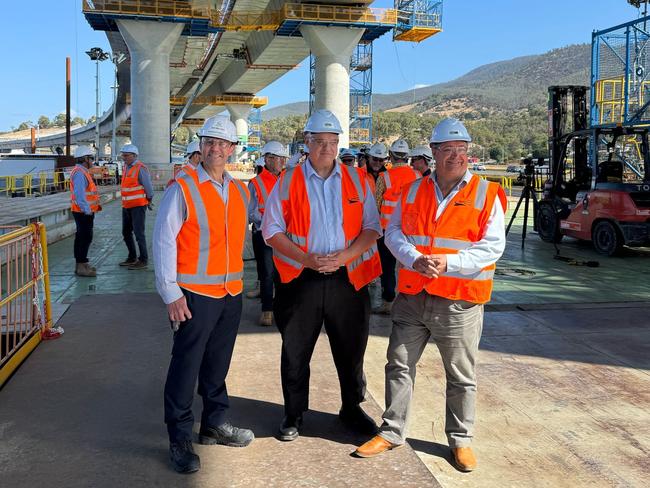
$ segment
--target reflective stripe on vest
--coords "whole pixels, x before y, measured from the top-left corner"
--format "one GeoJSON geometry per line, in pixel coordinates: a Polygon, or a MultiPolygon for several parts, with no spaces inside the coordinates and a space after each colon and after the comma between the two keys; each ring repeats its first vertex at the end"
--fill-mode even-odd
{"type": "Polygon", "coordinates": [[[386,186],[380,210],[380,223],[383,229],[386,229],[391,217],[398,202],[402,189],[407,185],[413,181],[421,180],[421,174],[410,166],[399,166],[386,171],[382,173],[386,186]]]}
{"type": "Polygon", "coordinates": [[[265,205],[268,197],[274,186],[278,178],[265,168],[264,167],[261,173],[251,180],[256,190],[256,194],[259,210],[261,215],[264,215],[265,205]]]}
{"type": "Polygon", "coordinates": [[[146,172],[146,168],[142,162],[136,161],[132,166],[125,171],[123,177],[121,185],[121,198],[123,208],[132,208],[140,206],[144,206],[149,203],[146,197],[146,193],[143,186],[138,182],[139,173],[143,168],[146,172]]]}
{"type": "Polygon", "coordinates": [[[243,183],[237,180],[230,180],[228,198],[225,205],[211,181],[199,183],[197,171],[193,169],[186,169],[177,180],[181,188],[187,211],[187,217],[177,237],[177,281],[180,286],[193,292],[217,298],[222,297],[227,294],[236,295],[242,292],[243,264],[242,256],[246,232],[247,214],[249,195],[243,183]],[[239,191],[233,191],[233,187],[239,191]]]}
{"type": "Polygon", "coordinates": [[[79,172],[82,172],[88,183],[85,190],[85,194],[86,200],[90,208],[91,212],[95,213],[100,211],[100,196],[95,183],[89,172],[84,168],[79,166],[75,166],[70,174],[71,209],[71,211],[79,213],[83,212],[76,200],[74,185],[74,175],[79,172]]]}

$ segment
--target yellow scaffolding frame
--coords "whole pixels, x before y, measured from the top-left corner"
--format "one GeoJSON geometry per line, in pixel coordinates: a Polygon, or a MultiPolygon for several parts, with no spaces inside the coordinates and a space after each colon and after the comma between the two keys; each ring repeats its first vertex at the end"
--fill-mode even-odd
{"type": "MultiPolygon", "coordinates": [[[[622,123],[624,118],[625,86],[625,77],[610,79],[603,79],[595,81],[595,102],[599,109],[598,114],[599,124],[612,123],[622,123]]],[[[638,82],[630,81],[630,85],[636,84],[639,85],[639,99],[629,104],[632,107],[641,107],[646,103],[645,96],[646,91],[650,89],[650,81],[644,81],[639,84],[638,82]]]]}

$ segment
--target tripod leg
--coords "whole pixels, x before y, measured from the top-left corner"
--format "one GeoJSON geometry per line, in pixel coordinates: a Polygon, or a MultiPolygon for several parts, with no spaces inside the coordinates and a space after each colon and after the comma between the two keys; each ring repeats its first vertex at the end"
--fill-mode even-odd
{"type": "Polygon", "coordinates": [[[506,236],[507,236],[514,221],[516,217],[518,211],[524,198],[525,194],[525,188],[524,188],[511,217],[507,227],[506,230],[506,236]]]}
{"type": "Polygon", "coordinates": [[[529,202],[531,190],[529,187],[525,187],[522,196],[526,195],[525,196],[524,219],[522,233],[521,247],[524,248],[524,246],[527,230],[527,224],[529,208],[529,202]]]}

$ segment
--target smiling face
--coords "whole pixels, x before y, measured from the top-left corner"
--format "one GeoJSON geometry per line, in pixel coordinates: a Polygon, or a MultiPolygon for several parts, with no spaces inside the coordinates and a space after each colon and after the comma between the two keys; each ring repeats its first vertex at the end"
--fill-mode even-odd
{"type": "Polygon", "coordinates": [[[214,168],[224,168],[228,158],[233,152],[235,148],[235,144],[227,140],[210,137],[202,137],[201,139],[200,146],[203,162],[207,165],[214,168]]]}
{"type": "Polygon", "coordinates": [[[454,184],[460,181],[465,174],[468,168],[468,156],[467,158],[468,143],[463,141],[450,141],[439,144],[431,144],[431,148],[436,162],[436,175],[441,184],[446,185],[454,184]]]}
{"type": "Polygon", "coordinates": [[[285,164],[286,158],[271,154],[265,154],[264,156],[265,166],[268,171],[277,176],[282,170],[285,164]]]}
{"type": "Polygon", "coordinates": [[[309,150],[309,160],[316,165],[321,166],[331,164],[336,158],[338,154],[338,146],[339,138],[338,134],[332,133],[310,133],[306,139],[306,143],[309,150]]]}

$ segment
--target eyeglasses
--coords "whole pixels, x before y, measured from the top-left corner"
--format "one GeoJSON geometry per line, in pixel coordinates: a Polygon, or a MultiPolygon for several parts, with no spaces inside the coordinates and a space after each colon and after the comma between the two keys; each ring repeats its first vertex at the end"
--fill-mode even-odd
{"type": "Polygon", "coordinates": [[[416,161],[421,160],[425,162],[428,162],[429,160],[423,156],[414,156],[410,159],[413,161],[416,161]]]}
{"type": "Polygon", "coordinates": [[[458,155],[463,155],[467,154],[468,150],[468,148],[464,146],[454,146],[456,147],[452,147],[438,148],[438,150],[443,153],[442,154],[446,156],[450,156],[454,153],[458,155]]]}
{"type": "Polygon", "coordinates": [[[354,162],[354,158],[342,158],[341,161],[345,163],[352,163],[354,162]]]}
{"type": "Polygon", "coordinates": [[[221,149],[223,149],[227,147],[230,147],[233,143],[230,142],[222,139],[207,139],[207,138],[202,141],[203,146],[208,147],[217,147],[221,149]]]}
{"type": "Polygon", "coordinates": [[[334,141],[329,141],[321,139],[311,139],[309,144],[312,144],[320,148],[330,147],[335,148],[337,147],[339,142],[338,140],[334,141]]]}

